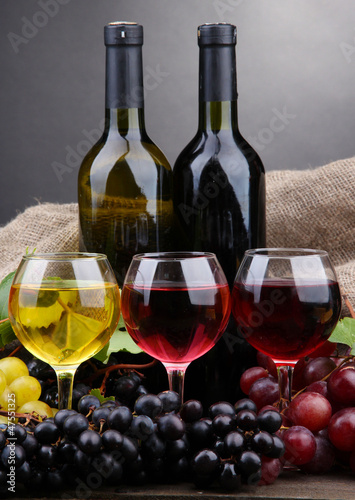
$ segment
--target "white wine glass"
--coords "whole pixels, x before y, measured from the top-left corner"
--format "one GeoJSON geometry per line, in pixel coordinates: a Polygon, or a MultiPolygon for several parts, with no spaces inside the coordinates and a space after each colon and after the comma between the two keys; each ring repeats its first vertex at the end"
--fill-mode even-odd
{"type": "Polygon", "coordinates": [[[113,272],[105,254],[76,253],[53,253],[24,255],[14,277],[9,296],[9,316],[14,332],[24,347],[36,357],[51,365],[56,372],[58,383],[59,409],[71,408],[72,400],[73,379],[78,366],[101,350],[109,340],[117,325],[120,313],[120,292],[113,272]]]}

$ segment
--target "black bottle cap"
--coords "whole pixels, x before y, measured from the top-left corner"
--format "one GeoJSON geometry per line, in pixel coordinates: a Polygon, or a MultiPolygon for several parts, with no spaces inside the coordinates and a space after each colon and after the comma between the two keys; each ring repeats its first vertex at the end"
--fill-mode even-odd
{"type": "Polygon", "coordinates": [[[112,22],[104,26],[104,41],[106,46],[113,45],[143,45],[143,26],[138,24],[134,22],[112,22]]]}
{"type": "Polygon", "coordinates": [[[228,23],[217,23],[215,24],[209,23],[198,26],[198,46],[211,45],[235,45],[236,41],[237,33],[236,26],[228,23]]]}

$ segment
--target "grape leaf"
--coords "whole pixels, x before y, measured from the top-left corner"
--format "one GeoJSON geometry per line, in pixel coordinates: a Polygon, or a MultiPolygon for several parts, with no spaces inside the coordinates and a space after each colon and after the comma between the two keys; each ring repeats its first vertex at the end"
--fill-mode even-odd
{"type": "Polygon", "coordinates": [[[355,353],[355,318],[346,317],[338,322],[336,326],[328,340],[335,343],[341,343],[347,345],[352,348],[351,353],[353,356],[355,353]]]}
{"type": "Polygon", "coordinates": [[[105,345],[103,349],[97,353],[94,357],[103,363],[107,363],[111,353],[115,353],[119,351],[125,351],[130,353],[135,354],[143,352],[138,346],[131,338],[125,327],[125,324],[121,315],[118,324],[115,331],[112,336],[109,342],[105,345]]]}
{"type": "MultiPolygon", "coordinates": [[[[15,272],[12,272],[3,279],[0,284],[0,320],[8,319],[8,302],[10,289],[15,272]]],[[[17,338],[13,331],[11,324],[9,320],[0,323],[0,349],[17,338]]]]}
{"type": "Polygon", "coordinates": [[[89,393],[89,394],[98,398],[101,404],[106,401],[115,401],[115,397],[113,396],[106,397],[101,394],[100,389],[96,388],[97,389],[91,389],[89,393]]]}

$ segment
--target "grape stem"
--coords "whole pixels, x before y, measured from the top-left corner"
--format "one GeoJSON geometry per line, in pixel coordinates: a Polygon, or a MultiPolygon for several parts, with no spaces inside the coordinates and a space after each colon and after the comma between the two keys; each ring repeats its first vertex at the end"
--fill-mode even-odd
{"type": "MultiPolygon", "coordinates": [[[[26,413],[22,413],[14,412],[14,417],[17,418],[25,418],[26,420],[25,424],[23,425],[26,425],[30,423],[30,421],[41,422],[48,417],[42,416],[37,413],[38,412],[26,413]]],[[[3,416],[8,417],[9,411],[0,409],[0,416],[3,416]]],[[[13,412],[11,412],[12,417],[13,416],[13,412]]]]}

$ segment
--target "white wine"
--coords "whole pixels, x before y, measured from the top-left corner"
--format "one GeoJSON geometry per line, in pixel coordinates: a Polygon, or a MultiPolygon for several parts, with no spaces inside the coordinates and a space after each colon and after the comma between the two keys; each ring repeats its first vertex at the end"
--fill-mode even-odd
{"type": "Polygon", "coordinates": [[[39,285],[23,284],[14,284],[10,290],[9,307],[9,313],[12,325],[19,340],[33,355],[55,367],[63,367],[77,365],[94,355],[107,343],[115,329],[120,313],[120,293],[116,283],[83,282],[72,280],[48,280],[39,285]]]}

